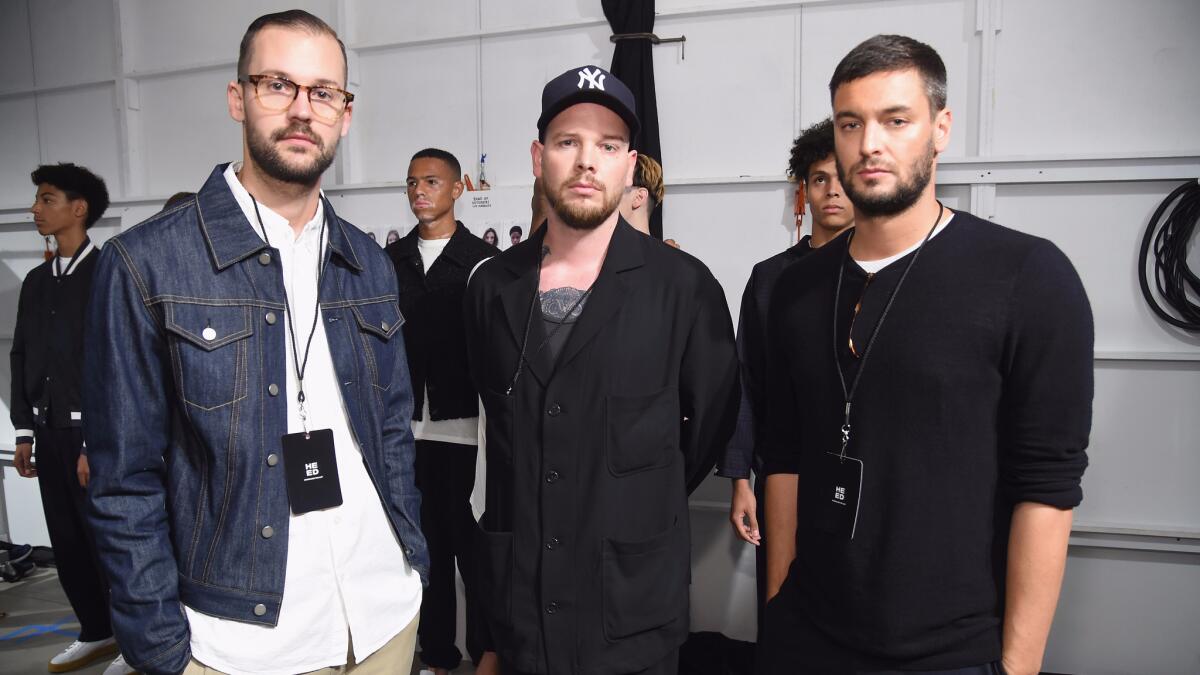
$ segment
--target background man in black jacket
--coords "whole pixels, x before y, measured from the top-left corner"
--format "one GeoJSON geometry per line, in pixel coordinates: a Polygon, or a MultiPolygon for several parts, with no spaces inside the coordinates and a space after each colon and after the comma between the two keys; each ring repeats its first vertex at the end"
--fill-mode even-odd
{"type": "Polygon", "coordinates": [[[737,377],[732,328],[722,289],[705,266],[696,259],[637,232],[619,216],[618,202],[631,183],[636,154],[629,146],[638,128],[632,93],[612,75],[595,66],[573,69],[552,80],[543,91],[539,138],[530,146],[534,174],[542,179],[550,209],[546,227],[478,269],[468,286],[466,308],[471,369],[487,412],[487,494],[480,538],[480,564],[490,627],[506,673],[677,673],[678,648],[687,636],[690,563],[687,493],[706,476],[731,432],[736,411],[737,377]]]}
{"type": "MultiPolygon", "coordinates": [[[[797,233],[800,227],[806,201],[812,208],[811,234],[803,236],[795,246],[755,264],[743,294],[738,324],[737,345],[741,370],[742,397],[735,431],[718,466],[718,475],[730,478],[732,485],[730,519],[736,536],[758,547],[761,543],[763,479],[761,473],[761,453],[756,446],[764,439],[766,400],[766,330],[770,293],[782,272],[854,224],[854,211],[838,179],[835,163],[832,121],[827,118],[804,130],[792,145],[787,174],[797,182],[796,197],[797,233]],[[755,474],[753,490],[749,480],[752,468],[755,474]]],[[[760,547],[756,552],[756,583],[759,618],[769,587],[777,591],[783,576],[768,582],[764,552],[760,547]]],[[[774,553],[782,547],[771,547],[774,553]]]]}
{"type": "Polygon", "coordinates": [[[49,662],[50,672],[68,672],[117,653],[109,618],[106,582],[100,570],[83,510],[89,467],[83,444],[80,398],[84,316],[97,257],[86,231],[100,219],[110,203],[104,180],[84,168],[65,163],[38,167],[30,176],[37,189],[32,211],[39,235],[55,237],[58,251],[54,258],[31,271],[22,284],[11,356],[12,390],[11,419],[17,433],[14,464],[20,476],[37,477],[60,582],[81,626],[78,640],[49,662]],[[36,447],[36,468],[31,462],[36,447]]]}
{"type": "Polygon", "coordinates": [[[461,308],[468,275],[478,262],[495,254],[495,250],[454,219],[454,202],[463,192],[460,163],[450,152],[432,148],[417,151],[409,163],[406,197],[419,225],[385,249],[396,268],[405,340],[414,394],[413,433],[416,440],[415,481],[422,494],[421,525],[430,550],[429,584],[424,592],[418,631],[422,661],[440,675],[459,665],[462,655],[455,645],[456,613],[455,558],[467,589],[467,648],[477,663],[481,655],[471,552],[475,522],[469,501],[474,485],[478,430],[478,396],[467,369],[466,348],[461,308]]]}

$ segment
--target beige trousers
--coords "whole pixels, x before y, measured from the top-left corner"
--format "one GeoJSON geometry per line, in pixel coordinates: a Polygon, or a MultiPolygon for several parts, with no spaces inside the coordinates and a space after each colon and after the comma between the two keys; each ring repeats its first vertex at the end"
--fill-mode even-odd
{"type": "MultiPolygon", "coordinates": [[[[397,635],[360,663],[353,663],[353,655],[352,644],[347,656],[347,664],[340,666],[324,668],[304,674],[306,675],[387,675],[406,674],[411,671],[417,639],[419,615],[397,635]]],[[[208,667],[193,658],[182,675],[226,675],[220,671],[208,667]]]]}

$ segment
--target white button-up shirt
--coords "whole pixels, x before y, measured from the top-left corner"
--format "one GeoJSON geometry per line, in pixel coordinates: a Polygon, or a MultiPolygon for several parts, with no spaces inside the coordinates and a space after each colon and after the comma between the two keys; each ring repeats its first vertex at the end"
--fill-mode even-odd
{"type": "MultiPolygon", "coordinates": [[[[319,313],[304,376],[308,429],[332,429],[343,504],[339,507],[290,516],[285,583],[278,625],[271,627],[216,618],[185,607],[190,626],[192,656],[205,665],[231,674],[284,675],[343,665],[352,639],[354,662],[361,662],[405,628],[417,616],[423,592],[419,576],[409,565],[352,434],[317,303],[317,268],[328,237],[318,242],[325,211],[321,205],[298,237],[286,219],[259,203],[259,210],[270,244],[278,250],[299,356],[302,361],[314,311],[319,313]]],[[[296,395],[299,385],[285,317],[278,318],[278,348],[286,350],[288,433],[303,432],[296,395]]],[[[227,169],[224,177],[251,225],[262,236],[251,198],[236,176],[237,163],[227,169]]]]}

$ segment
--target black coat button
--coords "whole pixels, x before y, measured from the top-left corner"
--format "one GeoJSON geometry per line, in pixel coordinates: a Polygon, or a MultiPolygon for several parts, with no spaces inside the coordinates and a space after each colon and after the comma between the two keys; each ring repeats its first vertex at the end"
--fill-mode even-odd
{"type": "Polygon", "coordinates": [[[558,612],[560,608],[559,604],[556,602],[551,602],[546,605],[545,611],[549,614],[554,614],[558,612]]]}
{"type": "Polygon", "coordinates": [[[553,417],[561,414],[562,410],[561,406],[556,403],[550,406],[547,411],[547,414],[553,417]]]}
{"type": "Polygon", "coordinates": [[[554,550],[561,544],[560,540],[556,537],[552,537],[546,541],[545,546],[546,550],[554,550]]]}
{"type": "Polygon", "coordinates": [[[560,474],[557,471],[551,470],[545,474],[545,481],[548,483],[554,483],[560,478],[560,474]]]}

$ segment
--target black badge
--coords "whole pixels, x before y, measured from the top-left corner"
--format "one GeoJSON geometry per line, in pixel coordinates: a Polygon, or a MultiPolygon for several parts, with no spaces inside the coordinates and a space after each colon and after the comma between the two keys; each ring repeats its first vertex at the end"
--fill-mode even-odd
{"type": "Polygon", "coordinates": [[[825,532],[854,538],[859,509],[862,482],[863,464],[861,460],[836,453],[825,453],[815,464],[814,491],[808,495],[814,527],[825,532]]]}
{"type": "Polygon", "coordinates": [[[297,515],[312,511],[339,506],[343,503],[336,461],[332,430],[322,429],[306,433],[285,434],[281,439],[289,500],[292,512],[297,515]]]}

